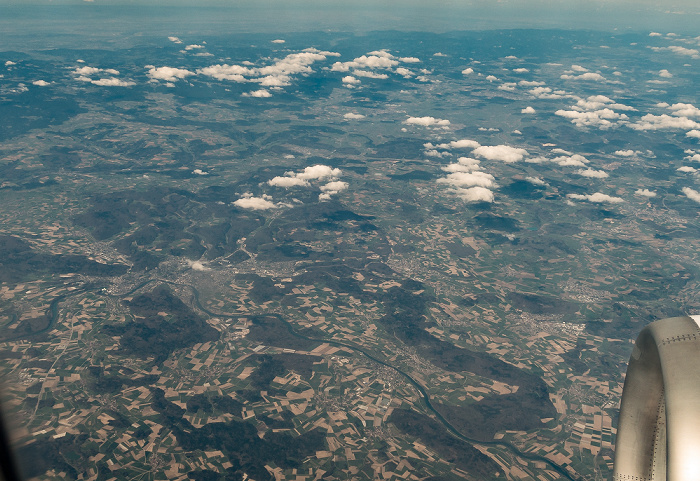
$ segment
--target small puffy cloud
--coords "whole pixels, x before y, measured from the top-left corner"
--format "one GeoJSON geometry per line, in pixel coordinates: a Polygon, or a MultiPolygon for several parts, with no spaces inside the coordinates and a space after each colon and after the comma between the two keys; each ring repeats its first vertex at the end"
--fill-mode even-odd
{"type": "Polygon", "coordinates": [[[93,80],[89,83],[100,86],[120,87],[124,87],[131,86],[135,85],[135,82],[127,81],[112,77],[113,78],[101,78],[98,80],[93,80]]]}
{"type": "Polygon", "coordinates": [[[148,70],[147,75],[152,81],[161,80],[169,82],[173,82],[179,79],[183,79],[190,76],[195,75],[195,73],[185,69],[170,67],[164,66],[166,67],[152,67],[148,70]]]}
{"type": "Polygon", "coordinates": [[[410,117],[403,123],[410,125],[418,125],[427,127],[436,126],[440,126],[445,127],[450,125],[450,121],[445,119],[440,119],[430,116],[424,117],[410,117]]]}
{"type": "Polygon", "coordinates": [[[451,173],[460,172],[471,172],[480,168],[479,164],[466,165],[458,162],[459,163],[448,164],[447,166],[441,167],[443,171],[451,173]]]}
{"type": "Polygon", "coordinates": [[[366,70],[355,70],[351,73],[356,76],[368,78],[381,79],[386,79],[388,78],[388,74],[380,73],[375,72],[366,70]]]}
{"type": "Polygon", "coordinates": [[[187,45],[185,48],[186,51],[196,50],[199,49],[203,49],[205,48],[204,45],[194,44],[190,44],[192,45],[187,45]]]}
{"type": "Polygon", "coordinates": [[[580,194],[568,194],[567,197],[572,199],[581,200],[585,200],[594,203],[620,203],[624,201],[622,198],[612,196],[598,192],[597,193],[584,195],[580,194]]]}
{"type": "Polygon", "coordinates": [[[181,44],[182,42],[178,37],[174,36],[169,36],[168,39],[170,41],[177,44],[181,44]]]}
{"type": "Polygon", "coordinates": [[[255,69],[245,66],[247,67],[236,65],[226,65],[228,64],[221,65],[217,64],[198,70],[198,73],[212,77],[218,80],[229,80],[239,82],[247,82],[248,80],[245,76],[254,76],[256,73],[255,69]]]}
{"type": "Polygon", "coordinates": [[[516,87],[517,84],[515,83],[508,82],[504,83],[499,86],[498,87],[499,90],[511,91],[515,91],[516,87]]]}
{"type": "Polygon", "coordinates": [[[675,45],[665,47],[649,47],[654,51],[660,52],[661,51],[670,51],[677,54],[677,55],[686,56],[696,59],[700,58],[700,51],[696,49],[691,49],[675,45]]]}
{"type": "Polygon", "coordinates": [[[437,52],[432,55],[435,57],[447,57],[447,55],[441,52],[437,52]]]}
{"type": "Polygon", "coordinates": [[[268,181],[268,185],[282,187],[286,188],[300,186],[308,186],[310,185],[308,181],[304,179],[296,177],[286,177],[278,176],[268,181]]]}
{"type": "Polygon", "coordinates": [[[623,157],[630,157],[638,154],[638,152],[633,150],[618,150],[614,152],[614,156],[615,155],[623,157]]]}
{"type": "Polygon", "coordinates": [[[272,95],[268,90],[264,89],[260,89],[258,90],[245,93],[243,93],[240,95],[244,97],[263,98],[268,98],[272,96],[272,95]]]}
{"type": "Polygon", "coordinates": [[[272,209],[277,207],[274,203],[269,200],[269,196],[255,197],[249,194],[233,202],[234,205],[241,208],[255,210],[265,210],[272,209]]]}
{"type": "Polygon", "coordinates": [[[475,73],[474,72],[473,68],[469,67],[467,68],[466,68],[460,72],[464,75],[469,75],[473,73],[475,73]]]}
{"type": "Polygon", "coordinates": [[[290,54],[281,59],[275,59],[273,64],[261,67],[257,67],[243,61],[244,65],[237,65],[219,64],[199,69],[198,73],[220,80],[228,80],[238,82],[256,82],[264,86],[278,87],[289,85],[292,75],[307,75],[313,72],[312,66],[315,62],[324,60],[330,56],[340,56],[338,53],[318,50],[314,48],[307,48],[300,52],[290,54]]]}
{"type": "Polygon", "coordinates": [[[512,72],[521,73],[528,73],[529,71],[529,69],[525,68],[517,68],[512,70],[514,71],[512,72]]]}
{"type": "Polygon", "coordinates": [[[574,65],[571,66],[571,70],[575,72],[587,72],[588,70],[588,69],[579,65],[574,64],[574,65]]]}
{"type": "Polygon", "coordinates": [[[458,159],[458,163],[464,166],[468,167],[472,170],[478,170],[480,167],[480,160],[466,157],[459,157],[458,159]]]}
{"type": "Polygon", "coordinates": [[[407,78],[413,75],[413,72],[406,68],[400,67],[395,69],[395,72],[400,75],[405,76],[403,77],[407,78]]]}
{"type": "Polygon", "coordinates": [[[193,174],[198,175],[202,175],[202,176],[210,174],[208,172],[204,171],[201,169],[194,169],[192,172],[193,174]]]}
{"type": "Polygon", "coordinates": [[[350,112],[345,114],[344,113],[344,118],[350,120],[354,120],[361,119],[365,118],[365,115],[350,112]]]}
{"type": "Polygon", "coordinates": [[[544,99],[557,99],[561,98],[566,94],[562,91],[553,91],[553,89],[549,87],[539,87],[539,86],[529,90],[530,94],[537,98],[544,99]]]}
{"type": "Polygon", "coordinates": [[[700,203],[700,192],[688,187],[684,187],[683,189],[682,187],[682,192],[690,199],[696,202],[700,203]]]}
{"type": "Polygon", "coordinates": [[[480,146],[473,150],[474,155],[485,158],[489,160],[500,160],[507,163],[517,162],[523,159],[528,153],[525,149],[512,147],[505,145],[498,145],[494,146],[480,146]]]}
{"type": "Polygon", "coordinates": [[[570,80],[577,80],[600,81],[605,81],[606,79],[601,74],[593,72],[588,72],[578,75],[564,74],[560,76],[561,79],[570,80]]]}
{"type": "Polygon", "coordinates": [[[434,149],[430,149],[425,151],[424,152],[425,155],[431,157],[438,157],[440,158],[449,156],[453,155],[451,153],[446,151],[440,152],[434,149]]]}
{"type": "Polygon", "coordinates": [[[594,178],[607,178],[608,174],[604,171],[591,169],[587,169],[580,169],[577,173],[577,174],[585,177],[594,178]]]}
{"type": "Polygon", "coordinates": [[[340,181],[334,181],[320,187],[322,192],[319,195],[319,201],[330,200],[331,196],[336,194],[348,188],[348,183],[340,181]]]}
{"type": "Polygon", "coordinates": [[[574,154],[569,156],[560,156],[556,157],[551,161],[563,167],[566,166],[575,166],[584,167],[589,161],[583,156],[579,154],[574,154]]]}
{"type": "Polygon", "coordinates": [[[672,78],[673,76],[667,69],[663,69],[658,72],[658,74],[659,76],[665,78],[672,78]]]}
{"type": "Polygon", "coordinates": [[[50,85],[50,82],[47,82],[43,80],[36,80],[32,82],[33,85],[38,86],[45,86],[50,85]]]}
{"type": "Polygon", "coordinates": [[[535,109],[533,107],[529,106],[527,107],[522,109],[521,112],[521,113],[526,114],[532,114],[536,113],[535,109]]]}
{"type": "Polygon", "coordinates": [[[655,32],[650,32],[649,35],[651,37],[661,37],[662,35],[661,33],[655,32]]]}
{"type": "Polygon", "coordinates": [[[697,169],[694,168],[690,166],[683,166],[679,168],[678,167],[677,171],[687,173],[692,173],[697,172],[697,169]]]}
{"type": "Polygon", "coordinates": [[[348,183],[341,181],[333,181],[321,186],[320,185],[320,190],[324,192],[332,193],[333,194],[342,191],[346,190],[348,187],[348,183]]]}
{"type": "Polygon", "coordinates": [[[6,60],[4,64],[7,68],[7,66],[11,66],[16,65],[16,62],[8,60],[7,61],[6,60]]]}
{"type": "Polygon", "coordinates": [[[590,111],[568,110],[556,110],[555,115],[570,119],[572,123],[580,127],[587,126],[596,126],[600,128],[607,128],[613,125],[612,120],[627,120],[629,116],[616,112],[609,108],[605,108],[598,110],[590,111]]]}
{"type": "Polygon", "coordinates": [[[577,103],[574,109],[581,110],[581,109],[590,111],[599,109],[602,107],[619,110],[632,111],[637,111],[633,107],[618,103],[606,96],[600,95],[593,96],[590,96],[586,99],[578,99],[577,103]]]}
{"type": "Polygon", "coordinates": [[[655,197],[658,195],[656,193],[648,189],[639,189],[635,191],[636,195],[645,197],[650,198],[655,197]]]}
{"type": "Polygon", "coordinates": [[[472,203],[479,202],[483,202],[492,203],[494,200],[494,195],[492,191],[486,188],[477,186],[476,187],[466,188],[456,188],[449,191],[455,194],[464,201],[472,203]]]}
{"type": "Polygon", "coordinates": [[[653,130],[676,129],[682,129],[687,130],[700,128],[700,123],[694,121],[685,117],[672,116],[665,114],[660,115],[646,114],[638,122],[629,124],[629,127],[639,131],[653,130]]]}
{"type": "Polygon", "coordinates": [[[370,52],[370,55],[363,55],[348,62],[335,62],[330,69],[333,71],[347,72],[351,69],[364,68],[391,68],[399,65],[399,61],[395,59],[392,55],[385,51],[379,51],[375,52],[370,52]]]}
{"type": "Polygon", "coordinates": [[[334,177],[339,177],[342,173],[341,169],[336,168],[332,168],[326,165],[317,164],[317,165],[307,167],[300,173],[294,174],[297,178],[309,180],[314,179],[322,179],[334,177]]]}
{"type": "Polygon", "coordinates": [[[356,85],[361,83],[361,81],[355,77],[351,76],[346,76],[342,78],[342,82],[345,84],[350,85],[356,85]]]}
{"type": "Polygon", "coordinates": [[[205,271],[210,270],[209,268],[204,265],[201,261],[198,261],[186,260],[187,263],[191,269],[198,271],[205,271]]]}
{"type": "Polygon", "coordinates": [[[696,130],[694,129],[695,130],[691,130],[685,134],[687,135],[685,136],[692,138],[696,138],[700,139],[700,130],[696,130]]]}
{"type": "Polygon", "coordinates": [[[691,104],[687,103],[675,103],[667,108],[672,111],[672,115],[683,117],[700,117],[700,109],[691,104]]]}
{"type": "Polygon", "coordinates": [[[536,87],[544,85],[545,83],[541,81],[534,81],[522,80],[518,82],[518,85],[525,87],[536,87]]]}
{"type": "Polygon", "coordinates": [[[498,78],[492,75],[488,75],[488,76],[484,78],[490,82],[497,81],[498,79],[498,78]]]}
{"type": "Polygon", "coordinates": [[[406,63],[419,63],[420,61],[420,59],[415,57],[403,57],[399,58],[400,61],[406,63]]]}
{"type": "Polygon", "coordinates": [[[535,177],[528,176],[524,179],[528,182],[534,185],[541,186],[546,186],[547,184],[545,181],[539,178],[535,177]]]}
{"type": "MultiPolygon", "coordinates": [[[[438,148],[445,149],[450,149],[455,148],[459,149],[464,148],[468,148],[473,149],[479,147],[480,145],[478,142],[470,139],[459,139],[461,140],[452,141],[448,143],[442,143],[437,145],[438,148]]],[[[433,148],[432,144],[423,144],[427,148],[433,148]]]]}
{"type": "Polygon", "coordinates": [[[281,39],[275,39],[271,41],[271,43],[280,44],[284,44],[285,42],[285,40],[281,39]]]}
{"type": "Polygon", "coordinates": [[[470,187],[477,186],[487,188],[495,186],[494,177],[490,174],[480,171],[474,171],[472,172],[454,172],[449,174],[444,178],[440,178],[435,182],[448,184],[457,187],[470,187]]]}
{"type": "Polygon", "coordinates": [[[102,71],[102,69],[94,67],[86,66],[82,66],[84,67],[79,67],[74,70],[74,74],[76,74],[80,76],[87,76],[92,75],[98,73],[102,71]]]}

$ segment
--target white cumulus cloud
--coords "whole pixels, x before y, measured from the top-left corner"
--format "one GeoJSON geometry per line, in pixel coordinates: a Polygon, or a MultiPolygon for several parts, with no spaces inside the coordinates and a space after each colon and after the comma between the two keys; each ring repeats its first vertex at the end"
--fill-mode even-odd
{"type": "Polygon", "coordinates": [[[344,190],[348,189],[348,183],[343,181],[333,181],[321,186],[320,187],[321,191],[326,192],[333,193],[337,193],[344,190]]]}
{"type": "Polygon", "coordinates": [[[435,126],[440,126],[445,127],[450,125],[450,121],[445,119],[441,119],[430,116],[424,117],[410,117],[404,121],[405,124],[414,125],[419,125],[428,127],[435,126]]]}
{"type": "Polygon", "coordinates": [[[492,203],[494,200],[494,195],[492,191],[486,188],[475,186],[477,187],[465,188],[457,188],[450,191],[456,195],[461,199],[467,202],[475,203],[476,202],[483,202],[492,203]]]}
{"type": "Polygon", "coordinates": [[[300,186],[308,186],[310,185],[307,180],[295,177],[277,176],[267,182],[272,186],[277,186],[286,188],[300,186]]]}
{"type": "Polygon", "coordinates": [[[529,106],[524,108],[521,110],[521,113],[526,114],[532,114],[536,113],[535,109],[533,107],[529,106]]]}
{"type": "Polygon", "coordinates": [[[624,201],[622,198],[612,196],[598,192],[584,195],[580,194],[569,194],[566,196],[572,199],[582,200],[586,200],[593,203],[620,203],[624,201]]]}
{"type": "Polygon", "coordinates": [[[694,129],[695,130],[691,130],[686,133],[686,136],[692,138],[696,138],[700,139],[700,130],[694,129]]]}
{"type": "Polygon", "coordinates": [[[609,176],[605,171],[592,169],[588,168],[590,169],[580,169],[577,173],[577,174],[585,177],[594,178],[606,178],[609,176]]]}
{"type": "Polygon", "coordinates": [[[150,67],[146,75],[153,81],[158,80],[163,80],[169,82],[173,82],[179,79],[183,79],[190,76],[195,75],[195,73],[185,69],[163,66],[165,67],[150,67]]]}
{"type": "Polygon", "coordinates": [[[601,74],[593,72],[588,72],[578,75],[564,74],[560,76],[561,79],[570,80],[578,80],[601,81],[607,80],[601,74]]]}
{"type": "Polygon", "coordinates": [[[495,184],[493,175],[479,171],[475,171],[473,172],[454,172],[449,174],[444,178],[440,178],[435,182],[448,184],[457,187],[470,187],[477,186],[487,188],[493,187],[495,184]]]}
{"type": "Polygon", "coordinates": [[[124,81],[124,80],[112,77],[113,78],[101,78],[97,80],[93,80],[89,83],[100,86],[108,86],[113,87],[111,86],[124,87],[131,86],[135,85],[135,82],[129,81],[124,81]]]}
{"type": "Polygon", "coordinates": [[[627,120],[629,117],[625,114],[618,113],[609,108],[606,108],[592,111],[566,110],[562,109],[555,111],[555,115],[570,119],[572,123],[580,127],[587,126],[595,126],[603,129],[611,127],[613,124],[612,120],[627,120]]]}
{"type": "Polygon", "coordinates": [[[700,117],[700,109],[691,104],[687,103],[678,103],[671,105],[667,108],[672,111],[672,115],[682,117],[700,117]]]}
{"type": "Polygon", "coordinates": [[[641,196],[650,198],[652,197],[656,197],[657,195],[656,193],[648,189],[639,189],[635,191],[635,194],[641,196]]]}
{"type": "Polygon", "coordinates": [[[696,202],[700,203],[700,192],[688,187],[684,187],[683,189],[682,187],[682,192],[690,199],[696,202]]]}
{"type": "Polygon", "coordinates": [[[361,119],[365,118],[365,115],[350,112],[345,114],[344,113],[344,118],[350,120],[361,119]]]}
{"type": "Polygon", "coordinates": [[[464,75],[469,75],[473,73],[475,73],[474,72],[473,68],[469,67],[467,68],[466,68],[460,72],[464,75]]]}
{"type": "Polygon", "coordinates": [[[50,85],[50,82],[47,82],[43,80],[36,80],[32,82],[33,85],[40,86],[45,86],[50,85]]]}
{"type": "Polygon", "coordinates": [[[489,160],[500,160],[507,163],[517,162],[523,159],[524,156],[528,155],[527,149],[517,148],[505,145],[497,145],[495,146],[480,146],[473,150],[474,155],[485,158],[489,160]]]}
{"type": "Polygon", "coordinates": [[[658,115],[646,114],[637,122],[628,125],[633,129],[642,131],[651,130],[678,129],[682,129],[687,130],[700,128],[700,123],[694,121],[686,117],[671,116],[666,114],[658,115]]]}
{"type": "Polygon", "coordinates": [[[268,98],[272,96],[272,95],[268,90],[264,89],[261,89],[257,90],[245,93],[242,93],[241,96],[245,97],[264,98],[268,98]]]}
{"type": "Polygon", "coordinates": [[[269,200],[269,196],[257,197],[250,195],[249,196],[245,196],[233,202],[234,205],[241,208],[255,210],[265,210],[272,209],[277,207],[273,202],[269,200]]]}
{"type": "Polygon", "coordinates": [[[388,78],[388,74],[375,72],[366,70],[354,70],[353,75],[361,77],[379,79],[386,79],[388,78]]]}
{"type": "Polygon", "coordinates": [[[678,55],[684,56],[688,56],[694,59],[700,59],[700,51],[696,49],[691,49],[675,45],[665,47],[649,47],[653,50],[658,52],[663,51],[670,51],[678,55]]]}
{"type": "Polygon", "coordinates": [[[299,178],[308,180],[315,179],[322,179],[334,177],[339,177],[342,173],[341,169],[335,168],[326,165],[319,164],[315,165],[306,167],[303,171],[294,175],[299,178]]]}
{"type": "Polygon", "coordinates": [[[545,186],[548,184],[545,181],[539,178],[530,176],[528,176],[524,179],[528,182],[534,184],[532,185],[545,186]]]}

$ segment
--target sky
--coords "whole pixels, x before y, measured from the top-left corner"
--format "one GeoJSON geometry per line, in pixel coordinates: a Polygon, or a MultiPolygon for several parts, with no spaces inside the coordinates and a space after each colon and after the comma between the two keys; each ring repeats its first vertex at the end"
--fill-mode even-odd
{"type": "Polygon", "coordinates": [[[0,0],[0,25],[11,27],[12,21],[38,25],[56,18],[67,23],[54,10],[57,6],[70,7],[73,23],[83,20],[99,20],[99,15],[112,15],[109,28],[129,29],[129,22],[119,25],[113,8],[124,7],[120,13],[123,18],[135,16],[142,22],[150,21],[154,34],[161,27],[167,28],[186,19],[193,27],[224,24],[239,31],[261,32],[274,31],[316,31],[323,30],[357,32],[379,30],[431,31],[436,32],[509,28],[552,28],[624,31],[664,30],[692,34],[700,23],[700,2],[693,0],[652,1],[648,0],[585,0],[439,0],[428,2],[413,0],[322,0],[286,1],[272,0],[105,0],[0,0]]]}

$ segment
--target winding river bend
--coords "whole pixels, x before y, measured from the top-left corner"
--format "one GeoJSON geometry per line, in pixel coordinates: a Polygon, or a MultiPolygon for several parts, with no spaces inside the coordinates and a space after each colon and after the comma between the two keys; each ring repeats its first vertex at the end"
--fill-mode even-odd
{"type": "MultiPolygon", "coordinates": [[[[431,402],[430,396],[425,387],[403,370],[375,356],[362,347],[348,342],[317,338],[306,336],[296,331],[293,325],[277,313],[261,313],[245,315],[213,312],[202,305],[199,292],[194,286],[161,279],[153,279],[142,282],[125,293],[116,295],[102,294],[112,298],[119,299],[129,296],[149,284],[157,282],[190,289],[193,295],[196,308],[207,315],[214,317],[246,317],[267,316],[274,317],[284,324],[292,336],[309,341],[320,342],[349,349],[360,354],[370,360],[395,371],[413,386],[419,394],[427,410],[454,436],[471,444],[486,446],[495,446],[504,448],[514,455],[532,461],[541,462],[545,464],[551,469],[570,481],[580,481],[578,477],[572,474],[564,467],[540,455],[522,452],[519,448],[509,442],[503,441],[482,441],[471,438],[463,434],[456,428],[435,408],[431,402]]],[[[58,297],[52,301],[49,310],[51,318],[48,327],[40,332],[46,332],[56,324],[59,314],[59,303],[69,297],[81,292],[77,291],[67,295],[58,297]]],[[[17,337],[30,337],[40,333],[36,332],[28,335],[17,337]]]]}
{"type": "MultiPolygon", "coordinates": [[[[283,322],[290,334],[298,338],[347,348],[359,353],[372,361],[395,371],[413,385],[421,397],[426,407],[449,432],[456,437],[471,444],[486,446],[496,446],[504,448],[513,454],[524,459],[545,463],[551,469],[570,481],[579,481],[578,477],[573,476],[566,468],[542,456],[535,454],[525,453],[511,443],[502,441],[480,441],[469,437],[463,434],[456,428],[435,408],[431,402],[430,396],[424,387],[410,375],[399,368],[380,359],[363,348],[352,343],[306,336],[296,331],[293,325],[280,315],[276,313],[258,313],[257,316],[267,316],[274,317],[283,322]]],[[[192,290],[196,307],[203,312],[210,316],[221,317],[233,317],[232,314],[213,312],[202,306],[198,290],[194,286],[186,285],[192,290]]],[[[236,313],[235,317],[255,317],[254,315],[242,316],[236,313]]],[[[183,286],[184,285],[168,282],[170,284],[183,286]]]]}

